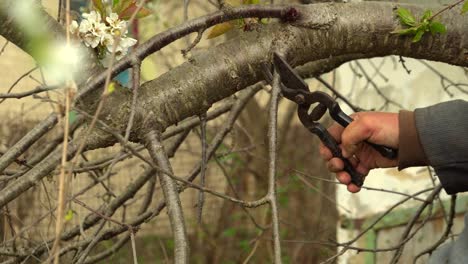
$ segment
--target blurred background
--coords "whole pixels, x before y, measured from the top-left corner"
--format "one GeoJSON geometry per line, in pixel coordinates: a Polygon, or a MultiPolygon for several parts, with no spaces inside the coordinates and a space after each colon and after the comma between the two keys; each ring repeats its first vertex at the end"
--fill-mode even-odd
{"type": "MultiPolygon", "coordinates": [[[[328,173],[318,153],[318,140],[298,122],[295,105],[283,99],[280,104],[278,186],[284,263],[319,263],[336,254],[340,244],[353,239],[384,213],[384,217],[352,245],[369,249],[390,248],[398,243],[406,225],[412,218],[430,191],[422,193],[415,199],[407,196],[436,185],[439,181],[430,168],[415,168],[399,171],[395,169],[375,170],[366,179],[366,188],[357,194],[349,194],[345,187],[334,182],[334,176],[328,173]],[[399,203],[398,207],[387,214],[388,209],[399,203]]],[[[468,99],[468,73],[466,69],[438,63],[392,56],[348,62],[321,78],[361,109],[397,112],[401,109],[409,110],[459,98],[468,99]]],[[[207,195],[201,225],[196,220],[197,191],[189,188],[181,196],[191,242],[192,263],[271,263],[272,253],[269,208],[243,209],[236,204],[207,195]]],[[[250,101],[214,159],[208,163],[207,187],[246,200],[254,200],[262,197],[267,191],[267,138],[269,89],[265,88],[250,101]]],[[[51,177],[8,206],[12,221],[2,217],[0,231],[5,241],[14,237],[11,230],[26,230],[21,235],[25,242],[33,245],[54,234],[54,219],[49,213],[56,200],[56,178],[51,177]]],[[[132,26],[131,35],[141,43],[158,33],[191,19],[217,10],[216,1],[191,0],[184,12],[184,1],[154,1],[147,1],[154,14],[139,20],[132,26]]],[[[6,100],[0,104],[0,112],[3,120],[0,124],[0,152],[8,149],[48,113],[55,109],[41,98],[27,97],[20,99],[6,100]]],[[[0,87],[2,93],[13,90],[19,92],[50,82],[31,57],[0,37],[0,68],[2,72],[0,87]]],[[[196,33],[180,40],[143,60],[142,82],[153,79],[177,66],[196,54],[243,33],[243,28],[235,28],[221,36],[210,39],[204,38],[185,58],[181,52],[195,39],[196,33]]],[[[421,225],[404,248],[401,263],[412,263],[414,257],[437,241],[445,231],[451,203],[450,198],[443,191],[432,206],[422,214],[421,225]]],[[[168,216],[164,212],[141,227],[136,236],[139,263],[169,263],[172,258],[173,244],[168,216]]],[[[175,175],[186,175],[201,158],[200,132],[195,128],[172,159],[175,175]]],[[[122,191],[143,170],[132,157],[114,167],[115,175],[106,183],[116,193],[122,191]]],[[[337,261],[341,263],[388,263],[394,252],[360,252],[349,250],[337,261]]],[[[449,239],[453,239],[463,229],[463,216],[468,206],[466,195],[459,195],[454,211],[456,215],[449,239]]],[[[80,199],[95,209],[110,199],[101,185],[96,185],[80,199]]],[[[112,216],[123,221],[136,212],[144,194],[139,193],[125,205],[112,216]]],[[[131,247],[128,243],[101,263],[130,263],[132,259],[131,247]]],[[[73,190],[77,191],[93,181],[89,171],[74,176],[73,190]]],[[[74,205],[74,218],[67,222],[66,228],[81,224],[89,210],[74,205]]],[[[116,147],[86,153],[89,159],[98,159],[121,151],[116,147]]],[[[90,3],[85,0],[70,0],[78,19],[80,12],[88,10],[90,3]]],[[[216,120],[208,123],[208,137],[212,137],[225,121],[225,115],[216,120]]],[[[42,0],[43,5],[52,16],[58,16],[58,0],[42,0]]],[[[95,254],[113,247],[118,240],[117,236],[92,249],[95,254]]],[[[310,88],[331,93],[322,83],[314,79],[308,79],[310,88]]],[[[158,202],[163,196],[158,184],[153,198],[158,202]]],[[[40,143],[25,154],[24,159],[42,147],[40,143]]],[[[352,113],[352,109],[340,101],[345,112],[352,113]]],[[[129,79],[123,73],[118,79],[124,83],[129,79]]],[[[87,230],[83,236],[92,236],[95,229],[87,230]]],[[[430,1],[435,4],[446,3],[450,1],[430,1]]],[[[427,255],[420,259],[420,263],[425,263],[427,255]]],[[[274,1],[287,3],[299,1],[274,1]]],[[[327,125],[331,120],[323,120],[327,125]]]]}

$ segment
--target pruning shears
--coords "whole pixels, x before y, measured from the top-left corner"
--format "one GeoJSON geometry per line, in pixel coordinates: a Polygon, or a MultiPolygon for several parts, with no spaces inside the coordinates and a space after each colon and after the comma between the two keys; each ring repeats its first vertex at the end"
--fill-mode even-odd
{"type": "MultiPolygon", "coordinates": [[[[327,110],[332,118],[343,127],[347,126],[354,120],[342,111],[338,103],[329,95],[323,92],[319,91],[310,92],[308,86],[304,81],[280,55],[274,52],[273,63],[280,76],[281,82],[281,89],[283,96],[292,101],[298,105],[298,116],[302,124],[312,133],[318,136],[325,146],[330,149],[334,157],[340,158],[344,163],[344,170],[350,174],[352,183],[358,186],[362,186],[364,181],[364,176],[356,171],[349,160],[343,157],[341,149],[336,141],[322,124],[318,122],[325,114],[327,110]],[[312,104],[319,104],[309,111],[312,104]]],[[[368,142],[365,142],[376,150],[384,157],[391,159],[396,159],[398,155],[398,151],[392,148],[368,142]]],[[[272,76],[270,71],[266,71],[267,79],[272,80],[272,76]]]]}

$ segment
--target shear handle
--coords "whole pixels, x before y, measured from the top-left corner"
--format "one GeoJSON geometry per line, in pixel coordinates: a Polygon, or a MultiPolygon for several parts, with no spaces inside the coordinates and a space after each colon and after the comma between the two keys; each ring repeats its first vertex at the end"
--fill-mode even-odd
{"type": "MultiPolygon", "coordinates": [[[[352,118],[342,111],[338,104],[338,103],[335,102],[333,106],[329,109],[330,114],[334,120],[344,127],[347,127],[353,120],[352,118]]],[[[384,157],[390,159],[396,159],[398,155],[398,150],[386,146],[380,145],[366,141],[365,142],[371,146],[384,157]]]]}
{"type": "Polygon", "coordinates": [[[328,147],[332,152],[333,156],[341,159],[344,163],[344,169],[351,177],[351,182],[359,187],[363,185],[365,177],[361,174],[356,171],[349,160],[343,157],[340,148],[334,139],[329,133],[325,127],[319,123],[315,123],[313,127],[307,127],[311,132],[317,135],[327,148],[328,147]]]}

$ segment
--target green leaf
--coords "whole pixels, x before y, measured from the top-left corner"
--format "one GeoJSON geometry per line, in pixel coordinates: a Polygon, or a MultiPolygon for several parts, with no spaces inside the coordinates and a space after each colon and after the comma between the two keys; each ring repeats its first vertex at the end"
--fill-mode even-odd
{"type": "Polygon", "coordinates": [[[113,7],[115,6],[118,5],[120,0],[113,0],[112,8],[113,7]]]}
{"type": "Polygon", "coordinates": [[[65,216],[65,221],[69,221],[73,219],[74,212],[72,210],[68,210],[65,216]]]}
{"type": "Polygon", "coordinates": [[[116,87],[116,84],[113,82],[111,82],[108,86],[107,90],[107,94],[110,94],[114,92],[116,87]]]}
{"type": "Polygon", "coordinates": [[[465,1],[462,7],[462,9],[461,14],[465,14],[464,13],[468,12],[468,0],[466,1],[465,1]]]}
{"type": "Polygon", "coordinates": [[[403,35],[415,35],[417,33],[418,29],[418,27],[412,27],[410,28],[404,29],[392,31],[391,33],[403,35]]]}
{"type": "Polygon", "coordinates": [[[421,22],[423,22],[427,20],[431,17],[432,17],[432,11],[430,10],[425,10],[425,11],[421,19],[421,22]]]}
{"type": "Polygon", "coordinates": [[[422,30],[423,31],[428,32],[430,31],[429,26],[430,22],[426,20],[427,21],[422,22],[419,26],[418,24],[418,30],[422,30]]]}
{"type": "Polygon", "coordinates": [[[415,43],[420,41],[425,32],[423,29],[418,29],[418,30],[414,36],[412,42],[415,43]]]}
{"type": "Polygon", "coordinates": [[[207,39],[211,39],[219,36],[222,35],[231,30],[235,27],[234,26],[232,22],[223,22],[225,23],[218,24],[213,27],[208,34],[207,39]]]}
{"type": "Polygon", "coordinates": [[[247,252],[250,248],[250,244],[249,240],[242,240],[239,242],[239,246],[242,250],[243,251],[247,252]]]}
{"type": "Polygon", "coordinates": [[[409,10],[401,7],[396,10],[397,14],[400,19],[401,23],[408,26],[414,26],[416,25],[416,21],[414,17],[409,10]]]}
{"type": "Polygon", "coordinates": [[[166,246],[168,249],[169,250],[173,251],[172,250],[174,249],[175,245],[175,243],[173,239],[168,239],[166,242],[166,246]]]}
{"type": "Polygon", "coordinates": [[[101,15],[103,17],[105,17],[105,8],[103,2],[102,4],[102,0],[93,0],[93,5],[96,9],[101,15]]]}
{"type": "Polygon", "coordinates": [[[285,207],[288,206],[290,200],[288,196],[286,195],[280,195],[278,198],[278,202],[280,205],[285,207]]]}
{"type": "Polygon", "coordinates": [[[432,34],[440,33],[443,34],[447,32],[445,25],[439,22],[435,21],[429,24],[429,29],[432,34]]]}
{"type": "Polygon", "coordinates": [[[72,110],[72,111],[69,112],[69,117],[68,115],[69,123],[70,125],[74,123],[76,121],[77,117],[77,112],[72,110]]]}
{"type": "MultiPolygon", "coordinates": [[[[125,20],[129,20],[134,13],[138,8],[139,7],[135,4],[137,3],[131,3],[131,4],[119,13],[119,18],[125,20]]],[[[151,14],[152,12],[151,10],[144,7],[142,7],[138,12],[136,15],[136,18],[142,18],[147,16],[151,14]]]]}
{"type": "Polygon", "coordinates": [[[133,0],[120,0],[116,2],[114,6],[113,4],[112,11],[120,15],[120,13],[124,11],[126,9],[131,5],[135,3],[135,1],[133,0]]]}
{"type": "Polygon", "coordinates": [[[260,23],[265,25],[269,23],[269,19],[267,18],[261,18],[260,21],[260,23]]]}
{"type": "Polygon", "coordinates": [[[235,236],[237,232],[236,229],[231,227],[232,228],[229,228],[223,231],[222,236],[225,237],[233,237],[235,236]]]}

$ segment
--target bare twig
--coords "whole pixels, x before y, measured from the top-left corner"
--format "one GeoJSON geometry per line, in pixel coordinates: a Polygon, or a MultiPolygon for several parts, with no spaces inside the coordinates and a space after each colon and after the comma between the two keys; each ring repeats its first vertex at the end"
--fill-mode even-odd
{"type": "Polygon", "coordinates": [[[278,264],[282,263],[281,252],[281,248],[279,226],[279,216],[276,190],[277,146],[277,132],[278,110],[278,103],[281,83],[279,74],[275,71],[274,73],[272,87],[272,93],[270,102],[268,131],[269,151],[269,166],[268,195],[270,206],[271,206],[273,238],[274,250],[274,263],[278,264]]]}
{"type": "Polygon", "coordinates": [[[418,221],[419,217],[424,210],[428,205],[432,204],[435,198],[439,193],[442,189],[442,185],[437,185],[434,189],[430,195],[426,198],[426,202],[421,205],[413,217],[408,223],[406,228],[402,235],[400,240],[401,245],[395,252],[391,261],[392,264],[398,263],[398,261],[403,251],[405,244],[401,242],[405,240],[408,236],[412,228],[417,221],[418,221]]]}
{"type": "Polygon", "coordinates": [[[448,5],[440,10],[434,14],[429,18],[428,19],[429,21],[440,15],[442,13],[453,8],[458,5],[462,3],[463,2],[465,1],[463,0],[458,0],[453,3],[449,5],[448,5]]]}
{"type": "Polygon", "coordinates": [[[451,97],[455,96],[449,90],[449,88],[453,86],[461,92],[465,94],[468,94],[468,90],[463,89],[462,87],[464,86],[468,87],[468,84],[458,83],[455,82],[450,79],[441,72],[431,65],[425,61],[424,60],[420,60],[419,62],[426,66],[429,69],[435,74],[439,76],[441,84],[444,90],[450,97],[451,97]]]}
{"type": "Polygon", "coordinates": [[[384,104],[384,108],[387,104],[391,104],[396,106],[400,109],[404,107],[399,103],[387,97],[380,89],[377,85],[367,73],[363,66],[357,61],[356,60],[356,64],[363,76],[366,78],[367,82],[371,84],[371,85],[377,93],[381,97],[384,99],[385,103],[384,104]]]}
{"type": "MultiPolygon", "coordinates": [[[[374,77],[379,76],[384,82],[388,82],[389,81],[388,77],[385,76],[381,71],[381,70],[384,65],[387,58],[386,59],[385,57],[381,59],[379,65],[375,65],[374,61],[371,59],[366,60],[368,61],[368,62],[375,71],[371,78],[374,79],[374,77]]],[[[366,89],[365,87],[364,90],[366,89]]]]}
{"type": "Polygon", "coordinates": [[[258,247],[260,240],[258,239],[256,239],[254,245],[254,246],[247,257],[246,258],[242,263],[245,264],[249,263],[250,260],[254,255],[258,247]]]}
{"type": "Polygon", "coordinates": [[[131,240],[132,254],[133,258],[133,262],[134,264],[138,264],[138,262],[136,250],[135,233],[134,234],[133,230],[129,230],[131,240]]]}
{"type": "MultiPolygon", "coordinates": [[[[174,253],[175,263],[188,263],[189,257],[189,247],[184,218],[181,205],[180,198],[178,195],[177,186],[174,180],[168,175],[162,172],[159,172],[159,177],[167,206],[173,234],[174,238],[174,253]]],[[[155,131],[149,133],[146,137],[148,151],[153,160],[165,171],[173,175],[171,166],[161,143],[161,137],[159,133],[155,131]]]]}
{"type": "MultiPolygon", "coordinates": [[[[397,207],[410,199],[419,195],[426,192],[435,190],[435,188],[428,188],[417,192],[410,196],[402,199],[393,205],[384,212],[365,228],[357,235],[352,239],[340,245],[343,247],[338,253],[334,255],[322,262],[320,263],[328,263],[332,262],[337,258],[342,255],[349,249],[352,249],[349,247],[365,234],[369,231],[384,217],[397,207]]],[[[394,248],[399,248],[400,244],[398,246],[394,248]]]]}
{"type": "Polygon", "coordinates": [[[305,179],[303,176],[299,175],[297,175],[298,179],[304,183],[307,186],[315,191],[323,197],[332,203],[341,208],[345,211],[351,214],[351,211],[347,208],[339,203],[333,198],[326,194],[321,191],[320,188],[316,187],[305,179]]]}
{"type": "MultiPolygon", "coordinates": [[[[67,187],[68,181],[66,176],[68,176],[67,169],[68,140],[69,134],[69,114],[71,105],[71,87],[68,87],[65,92],[65,107],[64,128],[63,145],[61,160],[61,165],[59,178],[58,197],[58,209],[56,215],[57,220],[55,230],[55,241],[51,252],[51,256],[53,256],[55,264],[59,264],[59,255],[55,253],[60,250],[60,236],[62,231],[63,225],[63,220],[65,205],[65,197],[67,193],[67,187]]],[[[69,1],[67,1],[67,10],[69,10],[69,1]]]]}
{"type": "MultiPolygon", "coordinates": [[[[33,67],[33,68],[26,72],[17,79],[9,88],[6,94],[9,94],[16,85],[23,79],[28,76],[38,68],[37,66],[33,67]]],[[[0,104],[4,102],[5,101],[7,97],[2,98],[4,99],[0,99],[0,104]]]]}
{"type": "Polygon", "coordinates": [[[405,59],[404,60],[403,56],[399,56],[399,58],[398,63],[399,61],[407,73],[409,75],[411,72],[411,70],[407,67],[405,59]]]}
{"type": "MultiPolygon", "coordinates": [[[[207,141],[206,136],[207,138],[206,131],[206,114],[204,114],[200,117],[201,137],[201,146],[202,150],[201,161],[200,182],[200,186],[204,188],[205,187],[206,173],[207,161],[208,163],[207,156],[207,141]]],[[[202,215],[203,207],[205,200],[204,193],[205,192],[201,191],[199,193],[197,205],[197,220],[200,225],[202,222],[202,215]]]]}
{"type": "Polygon", "coordinates": [[[133,94],[131,110],[129,119],[127,127],[125,132],[125,136],[124,137],[126,141],[128,141],[134,121],[135,116],[138,97],[138,92],[140,85],[141,67],[141,63],[140,61],[136,61],[133,65],[132,72],[132,94],[133,94]]]}
{"type": "Polygon", "coordinates": [[[44,92],[55,90],[61,88],[58,86],[48,86],[46,87],[40,86],[28,91],[16,93],[6,93],[0,94],[0,98],[6,99],[7,98],[13,98],[18,99],[33,95],[44,92]]]}
{"type": "Polygon", "coordinates": [[[436,242],[432,245],[415,256],[413,260],[413,264],[416,264],[417,260],[422,256],[426,254],[430,254],[440,245],[447,239],[449,234],[450,234],[452,228],[456,210],[455,211],[457,195],[452,195],[451,198],[450,209],[448,217],[448,221],[444,232],[438,241],[436,242]]]}
{"type": "Polygon", "coordinates": [[[189,52],[199,44],[202,38],[203,34],[205,30],[206,29],[200,29],[198,32],[196,37],[194,41],[186,48],[181,51],[181,52],[185,58],[189,52]]]}
{"type": "Polygon", "coordinates": [[[0,56],[3,54],[6,48],[9,43],[9,41],[6,41],[3,45],[1,49],[0,50],[0,56]]]}
{"type": "Polygon", "coordinates": [[[361,107],[356,106],[349,101],[346,97],[339,92],[332,86],[326,81],[322,78],[320,77],[316,77],[317,80],[321,83],[328,89],[331,91],[340,99],[346,104],[355,112],[363,111],[365,109],[359,108],[361,107]]]}

